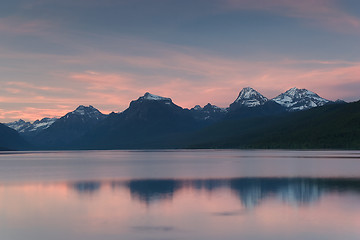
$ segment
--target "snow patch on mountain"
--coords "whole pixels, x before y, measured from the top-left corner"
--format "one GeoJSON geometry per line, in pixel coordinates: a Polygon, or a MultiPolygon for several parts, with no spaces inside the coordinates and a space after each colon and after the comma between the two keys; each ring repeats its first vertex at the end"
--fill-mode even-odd
{"type": "Polygon", "coordinates": [[[159,101],[172,101],[170,100],[172,99],[163,97],[156,95],[152,94],[148,92],[147,92],[143,95],[145,96],[140,97],[141,100],[159,101]]]}
{"type": "Polygon", "coordinates": [[[19,132],[20,133],[34,132],[39,131],[46,129],[52,125],[57,119],[58,118],[42,118],[44,119],[33,121],[35,122],[27,122],[21,119],[20,120],[8,123],[5,123],[5,125],[19,132]]]}
{"type": "Polygon", "coordinates": [[[23,130],[30,127],[31,127],[31,122],[25,122],[24,120],[20,119],[17,121],[7,123],[3,123],[7,126],[19,132],[25,131],[23,130]]]}
{"type": "Polygon", "coordinates": [[[34,131],[47,129],[49,127],[58,119],[56,118],[44,118],[41,120],[37,120],[34,122],[33,123],[33,128],[28,131],[34,131]]]}

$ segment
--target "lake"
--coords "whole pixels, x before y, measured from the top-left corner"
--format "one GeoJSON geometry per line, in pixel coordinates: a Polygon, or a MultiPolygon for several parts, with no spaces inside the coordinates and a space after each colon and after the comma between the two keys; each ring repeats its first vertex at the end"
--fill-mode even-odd
{"type": "Polygon", "coordinates": [[[300,240],[335,239],[360,240],[360,151],[301,151],[255,150],[168,150],[166,151],[59,151],[37,152],[0,152],[0,239],[9,240],[80,240],[84,239],[121,240],[209,240],[230,239],[266,240],[293,239],[300,240]]]}

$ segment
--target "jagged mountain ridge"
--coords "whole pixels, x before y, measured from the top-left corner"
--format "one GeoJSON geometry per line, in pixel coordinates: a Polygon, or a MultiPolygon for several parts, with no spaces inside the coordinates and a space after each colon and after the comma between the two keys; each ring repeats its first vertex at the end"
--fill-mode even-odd
{"type": "Polygon", "coordinates": [[[15,130],[22,135],[36,135],[37,133],[42,131],[46,129],[52,125],[57,119],[58,118],[42,118],[44,119],[33,121],[35,122],[27,122],[21,119],[20,120],[8,123],[5,123],[5,125],[15,130]]]}
{"type": "Polygon", "coordinates": [[[197,105],[190,109],[190,111],[196,120],[201,121],[205,121],[210,123],[215,122],[221,119],[225,116],[228,111],[226,108],[221,108],[211,104],[209,103],[202,107],[199,105],[197,105]]]}
{"type": "MultiPolygon", "coordinates": [[[[237,99],[226,109],[218,107],[209,103],[203,107],[198,105],[189,110],[181,107],[173,103],[171,98],[163,97],[148,93],[131,102],[128,109],[120,113],[103,114],[94,107],[81,105],[73,111],[68,113],[34,136],[27,136],[28,140],[37,145],[41,149],[107,149],[130,148],[168,148],[184,146],[182,140],[185,134],[198,131],[202,128],[224,121],[230,120],[275,117],[286,113],[296,111],[300,109],[290,110],[294,105],[285,106],[265,97],[252,88],[247,87],[242,89],[237,99]]],[[[308,99],[308,95],[321,98],[308,90],[300,89],[300,94],[296,94],[297,89],[293,88],[284,93],[291,93],[295,100],[308,99]]]]}
{"type": "Polygon", "coordinates": [[[32,124],[31,122],[27,122],[22,119],[19,119],[19,120],[7,123],[5,123],[3,124],[15,130],[20,133],[27,131],[27,129],[32,128],[32,124]]]}
{"type": "MultiPolygon", "coordinates": [[[[233,103],[232,102],[228,108],[221,108],[214,105],[208,104],[202,108],[199,104],[190,109],[195,115],[200,115],[205,119],[211,118],[211,113],[225,113],[229,110],[233,110],[242,107],[247,107],[251,108],[260,106],[270,101],[273,101],[290,111],[295,111],[308,109],[314,107],[320,106],[333,102],[323,98],[315,93],[305,89],[292,88],[272,99],[269,99],[257,91],[250,87],[245,87],[240,92],[238,96],[233,103]]],[[[17,121],[4,124],[16,130],[20,133],[29,132],[40,130],[40,131],[45,129],[52,125],[57,119],[55,118],[42,118],[44,119],[34,121],[33,123],[25,121],[21,119],[17,121]]],[[[83,111],[86,107],[81,104],[76,110],[65,115],[67,119],[71,115],[77,115],[88,114],[87,117],[100,119],[102,115],[99,111],[91,106],[87,107],[87,111],[83,111]]],[[[137,100],[164,101],[168,104],[172,102],[171,98],[163,97],[147,92],[137,100]]],[[[339,99],[334,102],[337,103],[344,103],[344,101],[339,99]]]]}
{"type": "Polygon", "coordinates": [[[306,89],[299,89],[295,87],[288,90],[274,98],[270,99],[267,98],[249,86],[241,90],[238,97],[230,106],[229,110],[235,110],[240,108],[247,107],[252,108],[261,106],[271,101],[275,102],[283,107],[288,111],[297,111],[309,109],[315,107],[322,106],[332,102],[328,100],[321,97],[317,94],[313,92],[306,89]]]}
{"type": "Polygon", "coordinates": [[[176,135],[193,130],[198,126],[189,109],[184,109],[173,103],[171,99],[162,97],[145,92],[145,95],[131,102],[128,108],[124,111],[120,113],[113,113],[90,130],[78,144],[83,148],[91,149],[98,148],[102,149],[125,148],[161,148],[173,146],[172,140],[177,139],[176,135]]]}
{"type": "Polygon", "coordinates": [[[272,149],[360,149],[360,101],[355,102],[338,104],[329,104],[303,111],[287,112],[283,115],[249,118],[218,122],[200,131],[189,139],[189,145],[193,148],[231,148],[272,149]]]}
{"type": "Polygon", "coordinates": [[[268,116],[280,114],[286,110],[280,105],[275,102],[270,100],[252,88],[250,87],[246,87],[241,90],[236,100],[231,104],[230,104],[226,118],[233,119],[245,118],[263,116],[268,116]]]}
{"type": "Polygon", "coordinates": [[[41,148],[50,149],[67,148],[71,147],[72,142],[80,138],[88,131],[100,121],[104,119],[106,115],[101,113],[100,111],[92,106],[85,106],[81,105],[73,111],[68,113],[64,116],[55,121],[52,125],[40,132],[35,136],[28,139],[41,148]]]}

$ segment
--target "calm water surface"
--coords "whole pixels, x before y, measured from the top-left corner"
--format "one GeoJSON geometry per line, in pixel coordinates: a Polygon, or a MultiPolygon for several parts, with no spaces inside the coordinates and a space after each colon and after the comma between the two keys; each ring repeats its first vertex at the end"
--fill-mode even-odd
{"type": "Polygon", "coordinates": [[[0,240],[37,240],[46,239],[56,240],[109,239],[132,240],[155,240],[186,239],[193,240],[246,239],[252,240],[259,239],[313,239],[360,239],[360,151],[281,151],[196,150],[192,151],[89,151],[0,153],[0,240]]]}

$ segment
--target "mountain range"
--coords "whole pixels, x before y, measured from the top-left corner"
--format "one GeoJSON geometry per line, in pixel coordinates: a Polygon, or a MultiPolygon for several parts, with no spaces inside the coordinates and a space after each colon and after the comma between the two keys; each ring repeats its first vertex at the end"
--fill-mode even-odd
{"type": "Polygon", "coordinates": [[[0,148],[5,149],[126,149],[163,148],[331,148],[358,148],[359,111],[356,107],[358,103],[346,103],[342,101],[333,102],[323,98],[315,93],[305,89],[292,88],[272,99],[267,98],[252,88],[247,87],[242,89],[234,102],[230,104],[228,108],[221,108],[209,103],[203,107],[197,105],[190,109],[183,108],[173,103],[172,99],[148,93],[131,102],[128,108],[120,113],[103,114],[92,106],[80,106],[76,109],[59,118],[45,118],[32,123],[21,120],[0,125],[0,131],[7,132],[2,135],[3,140],[9,133],[15,141],[11,146],[0,139],[0,148]],[[329,139],[315,139],[310,141],[310,135],[326,137],[326,133],[331,135],[329,139]],[[341,132],[336,135],[329,133],[341,130],[339,126],[350,131],[341,132]],[[348,119],[349,125],[340,124],[344,119],[348,119]],[[325,143],[331,139],[335,144],[325,143]],[[337,139],[342,139],[342,143],[337,143],[337,139]],[[352,138],[348,138],[348,134],[353,134],[352,138]],[[314,124],[319,126],[313,129],[314,124]]]}

